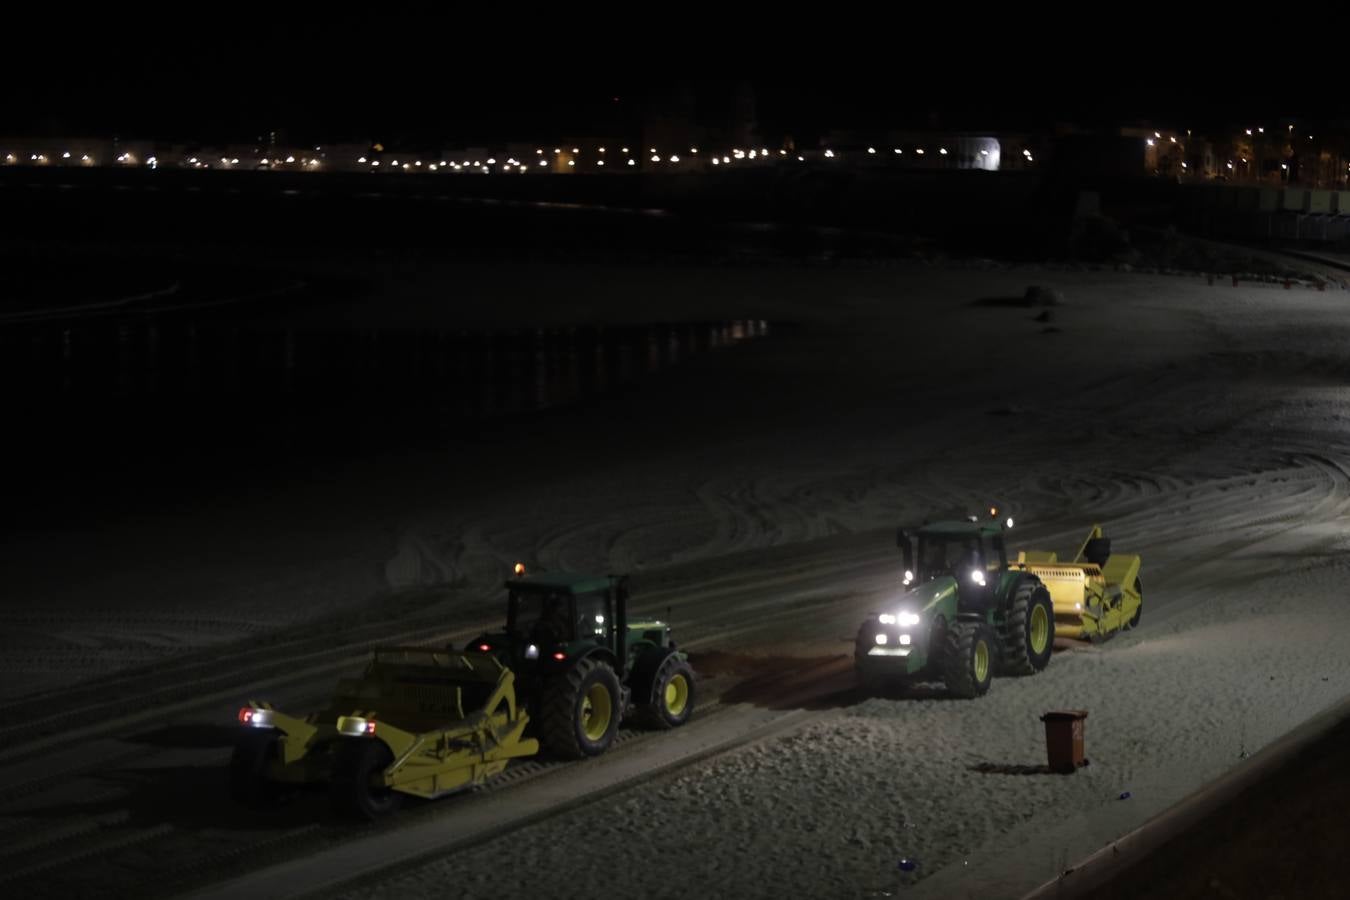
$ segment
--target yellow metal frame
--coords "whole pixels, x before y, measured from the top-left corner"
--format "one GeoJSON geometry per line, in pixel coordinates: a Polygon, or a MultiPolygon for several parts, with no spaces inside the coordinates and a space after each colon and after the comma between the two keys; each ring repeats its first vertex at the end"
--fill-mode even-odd
{"type": "MultiPolygon", "coordinates": [[[[516,702],[513,673],[488,654],[438,654],[437,665],[457,669],[479,678],[496,674],[495,688],[481,708],[464,714],[459,688],[455,689],[454,711],[448,710],[446,727],[417,732],[381,719],[377,710],[354,710],[345,715],[316,714],[303,720],[274,710],[269,704],[250,702],[251,708],[270,710],[272,726],[282,733],[280,757],[272,762],[266,776],[280,782],[309,782],[329,777],[332,754],[316,751],[333,741],[380,740],[388,746],[395,760],[379,775],[380,786],[427,799],[485,781],[503,771],[511,759],[532,756],[539,752],[538,741],[523,736],[530,718],[516,702]],[[350,716],[376,722],[374,732],[360,737],[340,733],[341,722],[350,716]]],[[[358,695],[358,680],[344,680],[339,686],[338,697],[358,695]]]]}
{"type": "Polygon", "coordinates": [[[1017,566],[1038,576],[1050,592],[1055,615],[1055,634],[1060,637],[1094,639],[1104,638],[1124,628],[1142,605],[1142,595],[1135,588],[1141,564],[1141,556],[1112,553],[1103,568],[1084,560],[1088,542],[1103,535],[1101,525],[1093,525],[1071,562],[1060,562],[1054,551],[1023,551],[1018,554],[1017,566]]]}

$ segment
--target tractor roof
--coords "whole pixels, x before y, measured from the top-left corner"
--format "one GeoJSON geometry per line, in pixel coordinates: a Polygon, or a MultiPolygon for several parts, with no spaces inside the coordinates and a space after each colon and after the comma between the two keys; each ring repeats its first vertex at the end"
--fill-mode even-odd
{"type": "Polygon", "coordinates": [[[977,522],[954,520],[945,520],[926,523],[915,531],[915,533],[940,537],[991,537],[1002,533],[1002,527],[996,522],[981,523],[977,522]]]}
{"type": "Polygon", "coordinates": [[[580,595],[607,590],[612,586],[610,577],[570,573],[540,573],[527,575],[510,579],[505,583],[509,589],[564,592],[580,595]]]}

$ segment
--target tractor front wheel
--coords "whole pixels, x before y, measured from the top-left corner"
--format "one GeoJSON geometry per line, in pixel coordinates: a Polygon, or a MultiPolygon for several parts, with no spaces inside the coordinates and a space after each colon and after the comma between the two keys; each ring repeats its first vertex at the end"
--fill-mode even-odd
{"type": "Polygon", "coordinates": [[[981,622],[959,622],[953,624],[947,631],[942,663],[944,684],[953,696],[963,699],[972,699],[986,694],[991,684],[997,649],[994,631],[986,624],[981,622]]]}
{"type": "Polygon", "coordinates": [[[1053,651],[1054,635],[1054,611],[1050,596],[1043,584],[1032,580],[1024,580],[1017,588],[1009,608],[1003,638],[1002,672],[1015,675],[1030,675],[1041,671],[1048,665],[1053,651]]]}
{"type": "Polygon", "coordinates": [[[551,679],[544,689],[541,735],[546,746],[558,756],[569,759],[579,759],[604,753],[613,742],[623,713],[620,684],[612,668],[604,662],[592,659],[584,659],[566,672],[551,679]]]}
{"type": "Polygon", "coordinates": [[[695,676],[692,666],[685,660],[671,653],[658,669],[652,684],[652,698],[650,703],[644,704],[641,710],[643,722],[650,727],[663,730],[683,725],[692,715],[695,698],[695,676]]]}
{"type": "Polygon", "coordinates": [[[339,744],[330,789],[330,798],[335,811],[374,820],[396,811],[401,804],[403,795],[391,788],[374,785],[375,780],[393,763],[393,753],[384,742],[373,738],[342,738],[339,744]]]}

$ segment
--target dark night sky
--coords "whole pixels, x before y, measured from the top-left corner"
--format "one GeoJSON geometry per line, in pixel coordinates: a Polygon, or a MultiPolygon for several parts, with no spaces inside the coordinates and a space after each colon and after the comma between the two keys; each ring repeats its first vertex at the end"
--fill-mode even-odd
{"type": "Polygon", "coordinates": [[[1119,47],[1052,39],[1033,46],[1016,37],[1001,41],[996,30],[951,41],[897,40],[857,46],[821,35],[780,45],[767,34],[719,34],[719,44],[673,37],[655,44],[653,28],[622,35],[612,21],[603,27],[559,30],[540,18],[528,29],[480,18],[418,19],[414,16],[279,23],[268,17],[240,23],[237,12],[210,24],[145,23],[129,17],[108,18],[70,33],[51,21],[35,25],[7,48],[0,133],[112,134],[245,140],[276,127],[297,140],[526,138],[561,132],[577,134],[639,117],[645,98],[667,94],[672,83],[691,83],[701,102],[725,96],[743,78],[755,85],[760,123],[767,132],[789,131],[803,137],[830,127],[877,128],[922,126],[932,121],[957,127],[1018,128],[1068,120],[1093,124],[1142,119],[1161,125],[1196,127],[1290,115],[1350,118],[1339,83],[1320,80],[1316,62],[1293,69],[1280,63],[1198,56],[1174,33],[1156,48],[1134,42],[1119,47]]]}

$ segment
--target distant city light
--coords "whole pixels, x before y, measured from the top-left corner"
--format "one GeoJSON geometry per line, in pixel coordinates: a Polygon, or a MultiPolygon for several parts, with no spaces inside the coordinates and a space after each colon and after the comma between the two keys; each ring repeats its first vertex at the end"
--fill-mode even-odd
{"type": "Polygon", "coordinates": [[[834,158],[834,152],[830,149],[826,149],[823,155],[827,158],[834,158]]]}
{"type": "Polygon", "coordinates": [[[573,147],[571,151],[574,155],[580,152],[578,148],[574,147],[573,147]]]}
{"type": "Polygon", "coordinates": [[[678,163],[681,159],[676,155],[672,155],[668,160],[673,163],[678,163]]]}
{"type": "Polygon", "coordinates": [[[919,155],[924,155],[925,153],[924,149],[922,148],[917,148],[915,152],[919,155]]]}
{"type": "MultiPolygon", "coordinates": [[[[285,161],[288,163],[294,163],[296,159],[292,156],[288,156],[285,161]]],[[[394,164],[397,165],[396,161],[394,164]]]]}
{"type": "Polygon", "coordinates": [[[602,146],[598,148],[598,152],[602,154],[606,152],[606,148],[602,146]]]}
{"type": "Polygon", "coordinates": [[[1149,146],[1154,146],[1154,140],[1150,138],[1146,140],[1146,144],[1149,146]]]}
{"type": "Polygon", "coordinates": [[[488,165],[494,165],[497,163],[496,162],[495,158],[490,158],[486,161],[488,165]]]}
{"type": "Polygon", "coordinates": [[[358,159],[358,163],[363,164],[367,163],[367,158],[363,156],[358,159]]]}
{"type": "Polygon", "coordinates": [[[873,147],[868,146],[870,147],[867,148],[867,153],[873,155],[876,153],[876,149],[873,147]]]}
{"type": "Polygon", "coordinates": [[[716,166],[720,164],[720,160],[718,158],[714,157],[712,159],[712,163],[715,167],[716,166]]]}
{"type": "Polygon", "coordinates": [[[621,152],[625,154],[629,154],[629,148],[625,146],[621,148],[621,152]]]}
{"type": "Polygon", "coordinates": [[[627,162],[627,165],[631,166],[635,165],[635,160],[634,160],[630,158],[627,162]]]}
{"type": "Polygon", "coordinates": [[[377,167],[380,165],[380,161],[376,160],[371,162],[372,167],[377,167]]]}
{"type": "Polygon", "coordinates": [[[660,158],[659,155],[654,154],[651,158],[652,163],[653,162],[660,162],[660,158]]]}
{"type": "Polygon", "coordinates": [[[62,158],[65,159],[69,159],[71,156],[70,152],[67,151],[62,154],[62,158]]]}
{"type": "Polygon", "coordinates": [[[898,155],[903,153],[903,150],[900,148],[893,148],[893,153],[898,155]]]}
{"type": "Polygon", "coordinates": [[[605,161],[603,160],[598,160],[597,163],[598,166],[603,166],[605,165],[605,161]]]}
{"type": "Polygon", "coordinates": [[[538,164],[540,166],[547,166],[547,163],[548,164],[546,160],[540,160],[538,164]]]}
{"type": "Polygon", "coordinates": [[[946,148],[940,148],[939,152],[940,152],[941,155],[948,155],[948,152],[946,148]]]}
{"type": "Polygon", "coordinates": [[[1249,128],[1245,130],[1246,135],[1251,136],[1253,133],[1252,129],[1249,128]]]}
{"type": "Polygon", "coordinates": [[[567,164],[569,167],[575,165],[575,160],[568,160],[567,164]]]}

